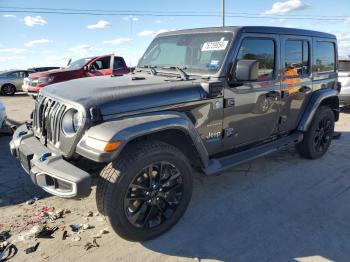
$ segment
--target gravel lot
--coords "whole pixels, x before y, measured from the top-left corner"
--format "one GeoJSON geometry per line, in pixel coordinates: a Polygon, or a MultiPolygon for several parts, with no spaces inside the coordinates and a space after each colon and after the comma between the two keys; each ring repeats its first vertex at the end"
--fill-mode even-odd
{"type": "MultiPolygon", "coordinates": [[[[95,247],[85,252],[84,246],[87,241],[91,241],[91,236],[106,226],[99,216],[83,217],[89,210],[96,213],[94,191],[89,198],[81,200],[65,200],[48,195],[33,185],[16,160],[10,156],[8,148],[10,137],[0,137],[0,231],[5,228],[30,216],[31,209],[44,207],[67,208],[73,211],[63,218],[65,225],[88,222],[95,227],[82,232],[80,241],[74,242],[69,238],[62,240],[61,231],[56,231],[51,239],[39,239],[40,245],[35,253],[27,254],[23,251],[31,242],[25,241],[17,243],[18,252],[10,261],[191,261],[195,260],[246,261],[349,261],[350,247],[350,163],[349,159],[350,145],[350,110],[344,109],[335,129],[343,132],[340,140],[334,140],[328,153],[320,160],[311,161],[300,158],[292,148],[274,154],[239,166],[217,177],[205,177],[195,173],[193,199],[184,217],[171,231],[154,240],[141,243],[135,243],[124,241],[112,232],[104,235],[97,240],[100,247],[95,247]],[[24,203],[33,196],[40,196],[40,200],[30,206],[24,203]]],[[[12,122],[21,122],[27,119],[33,107],[32,97],[17,95],[13,97],[0,97],[7,107],[8,116],[12,122]]],[[[16,231],[11,239],[16,239],[16,231]]]]}

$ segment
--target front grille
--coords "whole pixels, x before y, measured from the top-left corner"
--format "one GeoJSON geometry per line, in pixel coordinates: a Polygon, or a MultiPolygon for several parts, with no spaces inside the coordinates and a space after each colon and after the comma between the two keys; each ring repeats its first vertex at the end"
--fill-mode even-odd
{"type": "Polygon", "coordinates": [[[54,145],[59,141],[60,137],[60,126],[61,120],[66,109],[66,106],[62,103],[51,98],[39,95],[36,102],[35,109],[33,116],[33,128],[36,136],[45,140],[45,144],[50,143],[54,145]]]}

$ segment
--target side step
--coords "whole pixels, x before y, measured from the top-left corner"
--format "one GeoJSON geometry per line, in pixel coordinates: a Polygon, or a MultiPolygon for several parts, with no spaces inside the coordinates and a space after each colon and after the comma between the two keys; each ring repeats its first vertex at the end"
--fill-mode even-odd
{"type": "Polygon", "coordinates": [[[220,158],[210,160],[209,165],[205,168],[203,170],[206,175],[212,175],[216,174],[240,164],[257,158],[274,152],[279,150],[285,147],[299,143],[303,138],[303,133],[299,132],[296,132],[288,136],[281,138],[260,146],[256,147],[237,153],[220,158]]]}

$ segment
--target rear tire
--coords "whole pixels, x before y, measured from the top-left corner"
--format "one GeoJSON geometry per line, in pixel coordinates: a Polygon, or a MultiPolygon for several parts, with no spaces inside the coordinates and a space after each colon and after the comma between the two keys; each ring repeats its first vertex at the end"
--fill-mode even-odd
{"type": "Polygon", "coordinates": [[[10,96],[14,95],[16,91],[16,87],[14,85],[10,84],[4,84],[1,89],[1,94],[3,95],[10,96]]]}
{"type": "Polygon", "coordinates": [[[192,193],[192,185],[191,168],[185,155],[176,148],[171,145],[162,142],[154,141],[133,144],[117,159],[108,165],[101,171],[99,180],[96,191],[96,200],[99,211],[106,216],[107,221],[117,234],[126,240],[135,241],[142,241],[154,238],[167,231],[178,222],[186,210],[190,201],[192,193]]]}
{"type": "Polygon", "coordinates": [[[297,144],[296,148],[300,155],[305,158],[312,159],[316,159],[322,157],[327,151],[331,143],[333,137],[335,120],[334,115],[331,109],[327,106],[320,106],[317,111],[308,130],[304,135],[304,137],[301,143],[297,144]]]}

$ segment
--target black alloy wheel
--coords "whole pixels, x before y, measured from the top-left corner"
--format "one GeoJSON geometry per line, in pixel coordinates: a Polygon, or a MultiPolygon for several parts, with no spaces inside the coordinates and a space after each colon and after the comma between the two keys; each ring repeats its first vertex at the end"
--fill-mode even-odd
{"type": "Polygon", "coordinates": [[[130,223],[137,227],[153,228],[159,226],[171,217],[176,210],[182,199],[184,189],[182,176],[179,170],[171,164],[167,162],[157,162],[146,167],[138,174],[129,186],[124,202],[125,213],[130,223]]]}

